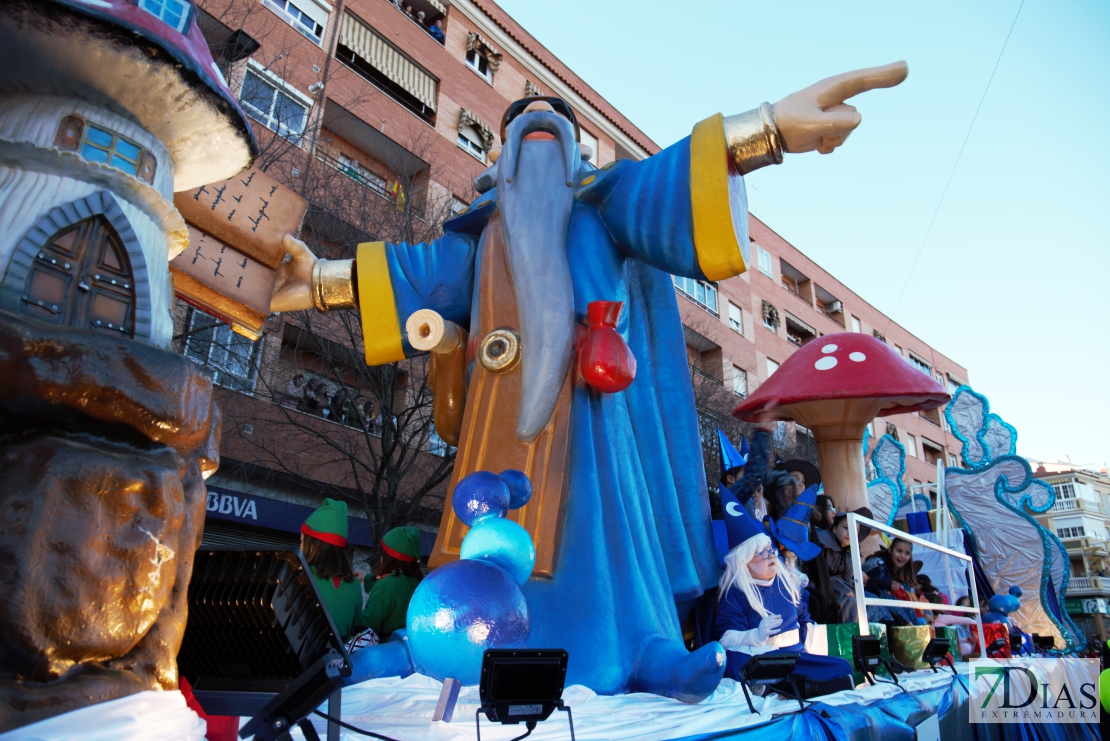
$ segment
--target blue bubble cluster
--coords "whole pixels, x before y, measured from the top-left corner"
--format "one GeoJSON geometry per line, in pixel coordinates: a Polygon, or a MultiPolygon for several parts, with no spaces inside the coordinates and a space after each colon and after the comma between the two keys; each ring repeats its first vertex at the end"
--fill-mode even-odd
{"type": "Polygon", "coordinates": [[[500,518],[507,514],[511,499],[510,489],[503,479],[495,474],[484,471],[479,471],[470,474],[457,483],[453,494],[452,503],[455,513],[465,525],[470,526],[479,518],[490,515],[500,518]]]}
{"type": "Polygon", "coordinates": [[[522,526],[510,520],[490,517],[483,517],[478,520],[463,541],[460,552],[460,558],[488,561],[502,568],[512,576],[517,583],[522,585],[529,579],[535,564],[536,553],[534,545],[528,533],[522,526]]]}
{"type": "Polygon", "coordinates": [[[506,484],[509,488],[510,492],[510,509],[517,509],[527,504],[532,495],[532,486],[530,481],[525,473],[521,471],[513,469],[509,469],[502,472],[499,476],[506,484]]]}
{"type": "Polygon", "coordinates": [[[440,680],[452,677],[466,684],[477,684],[480,679],[482,657],[486,648],[522,648],[530,632],[530,620],[523,592],[504,570],[492,564],[477,560],[459,560],[439,567],[422,580],[409,605],[407,625],[407,633],[415,664],[425,674],[440,680]]]}
{"type": "Polygon", "coordinates": [[[486,471],[473,472],[458,482],[452,496],[452,506],[459,519],[470,528],[461,545],[460,560],[441,566],[420,582],[410,602],[407,615],[407,639],[416,665],[423,673],[441,680],[450,677],[469,685],[479,682],[483,652],[488,648],[512,648],[524,646],[530,632],[530,618],[521,586],[529,579],[535,564],[535,545],[525,528],[505,518],[509,510],[524,506],[530,499],[533,487],[523,471],[507,470],[499,475],[486,471]]]}

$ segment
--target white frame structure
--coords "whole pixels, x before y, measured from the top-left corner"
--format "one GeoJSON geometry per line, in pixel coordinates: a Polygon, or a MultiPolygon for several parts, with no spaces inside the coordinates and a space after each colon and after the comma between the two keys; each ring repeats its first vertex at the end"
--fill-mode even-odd
{"type": "Polygon", "coordinates": [[[906,533],[850,511],[847,515],[849,531],[855,592],[860,635],[865,636],[870,635],[866,609],[868,605],[917,609],[923,609],[923,604],[919,602],[879,598],[869,598],[865,596],[864,586],[859,546],[858,524],[866,525],[874,530],[894,536],[920,546],[937,551],[966,562],[969,577],[969,593],[972,599],[972,607],[963,607],[955,605],[930,604],[927,609],[934,612],[945,612],[973,614],[979,638],[980,655],[985,654],[987,646],[985,641],[971,557],[906,533]]]}

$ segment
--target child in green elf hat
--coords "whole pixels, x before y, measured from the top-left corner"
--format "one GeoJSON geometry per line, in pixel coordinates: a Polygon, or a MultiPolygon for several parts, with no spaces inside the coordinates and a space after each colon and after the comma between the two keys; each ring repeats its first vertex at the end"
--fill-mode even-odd
{"type": "Polygon", "coordinates": [[[352,561],[347,542],[348,530],[348,508],[346,503],[326,498],[323,503],[301,526],[301,549],[310,568],[323,602],[341,637],[345,640],[353,631],[360,617],[363,595],[353,571],[352,561]]]}
{"type": "Polygon", "coordinates": [[[381,560],[370,575],[365,578],[365,587],[369,595],[361,616],[361,623],[375,631],[383,643],[394,631],[405,627],[407,610],[411,598],[422,577],[419,566],[420,546],[421,540],[419,531],[412,527],[397,527],[386,533],[381,542],[381,560]]]}

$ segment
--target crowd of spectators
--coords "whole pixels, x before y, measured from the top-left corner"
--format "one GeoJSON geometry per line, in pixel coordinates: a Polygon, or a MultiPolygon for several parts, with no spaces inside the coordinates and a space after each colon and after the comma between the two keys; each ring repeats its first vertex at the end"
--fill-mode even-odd
{"type": "Polygon", "coordinates": [[[441,45],[445,43],[445,35],[442,18],[429,22],[424,11],[415,11],[411,5],[397,0],[389,0],[398,10],[404,13],[412,20],[420,26],[441,45]]]}
{"type": "MultiPolygon", "coordinates": [[[[784,561],[797,569],[805,590],[809,613],[818,623],[833,624],[857,622],[857,608],[847,512],[839,512],[829,495],[819,494],[810,515],[809,540],[820,548],[820,555],[805,562],[798,561],[790,551],[782,554],[784,561]]],[[[775,461],[772,446],[772,424],[765,423],[757,426],[750,438],[750,448],[746,464],[727,471],[721,481],[751,516],[760,522],[769,517],[778,523],[804,490],[821,482],[820,469],[806,460],[775,461]]],[[[938,590],[928,575],[920,573],[923,561],[913,559],[913,545],[905,539],[894,538],[863,562],[861,569],[867,597],[919,602],[923,607],[914,609],[867,606],[868,620],[892,625],[933,624],[937,619],[927,604],[949,604],[949,597],[938,590]]],[[[861,525],[858,535],[860,542],[872,532],[861,525]]],[[[855,513],[872,519],[869,508],[859,508],[855,513]]]]}
{"type": "Polygon", "coordinates": [[[302,412],[324,418],[348,426],[367,430],[373,432],[381,429],[380,408],[373,401],[356,396],[343,386],[339,385],[333,388],[327,381],[311,378],[306,381],[304,373],[297,373],[286,385],[284,403],[302,412]]]}

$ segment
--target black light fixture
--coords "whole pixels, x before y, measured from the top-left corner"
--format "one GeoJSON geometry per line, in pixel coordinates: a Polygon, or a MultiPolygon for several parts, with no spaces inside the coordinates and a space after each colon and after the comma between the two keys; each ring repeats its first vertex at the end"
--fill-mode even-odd
{"type": "Polygon", "coordinates": [[[571,710],[561,699],[566,676],[568,653],[562,649],[488,649],[484,652],[479,689],[480,705],[475,716],[478,739],[480,741],[480,715],[484,712],[489,721],[504,724],[525,724],[528,731],[517,739],[530,735],[538,723],[547,719],[556,709],[567,712],[572,741],[575,737],[571,710]]]}
{"type": "MultiPolygon", "coordinates": [[[[202,549],[196,553],[187,599],[189,616],[178,657],[179,672],[189,680],[198,703],[210,715],[255,716],[240,732],[241,737],[252,735],[261,741],[285,739],[293,727],[300,726],[308,741],[319,741],[317,733],[305,717],[327,699],[331,717],[339,718],[341,679],[352,671],[342,642],[318,592],[302,553],[293,547],[270,551],[253,549],[219,548],[202,549]]],[[[329,721],[328,738],[338,740],[339,726],[329,721]]]]}
{"type": "Polygon", "coordinates": [[[894,684],[901,687],[896,674],[910,670],[896,661],[892,664],[882,657],[881,641],[879,637],[870,635],[866,636],[854,635],[852,639],[853,661],[855,669],[863,675],[870,685],[878,684],[874,677],[875,671],[881,666],[886,668],[892,679],[894,684]]]}
{"type": "Polygon", "coordinates": [[[777,653],[773,656],[752,656],[740,671],[740,681],[750,710],[754,715],[756,712],[749,693],[749,685],[775,685],[775,691],[792,697],[799,702],[800,707],[804,710],[804,702],[793,672],[800,653],[777,653]],[[787,683],[793,690],[792,694],[786,687],[787,683]]]}
{"type": "Polygon", "coordinates": [[[1007,638],[998,638],[988,645],[985,652],[988,658],[992,658],[992,654],[1000,653],[1007,644],[1007,638]]]}
{"type": "Polygon", "coordinates": [[[1048,652],[1055,649],[1055,640],[1053,636],[1048,635],[1032,634],[1032,640],[1035,650],[1039,652],[1048,652]]]}
{"type": "Polygon", "coordinates": [[[1024,644],[1023,636],[1020,634],[1011,633],[1009,636],[1011,651],[1011,656],[1018,656],[1023,653],[1027,654],[1029,653],[1024,644]]]}
{"type": "Polygon", "coordinates": [[[957,674],[954,666],[948,656],[951,647],[950,638],[934,637],[930,641],[925,648],[922,654],[922,661],[927,662],[934,673],[938,673],[937,664],[942,664],[947,663],[952,670],[953,674],[957,674]]]}

